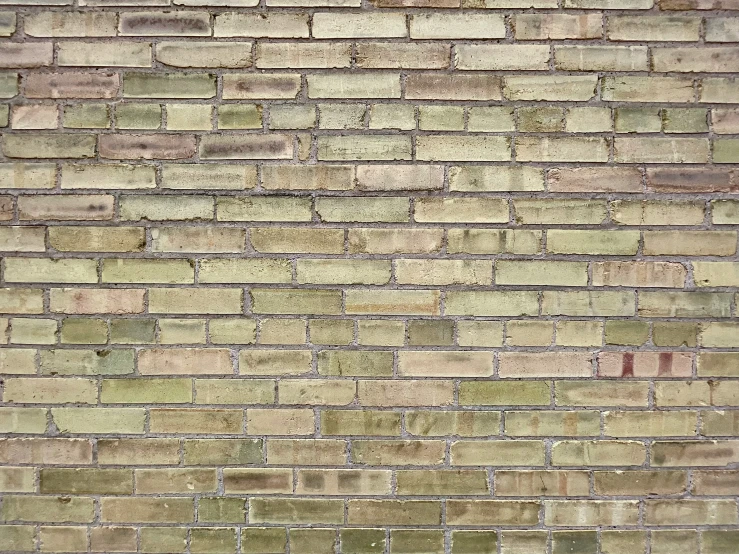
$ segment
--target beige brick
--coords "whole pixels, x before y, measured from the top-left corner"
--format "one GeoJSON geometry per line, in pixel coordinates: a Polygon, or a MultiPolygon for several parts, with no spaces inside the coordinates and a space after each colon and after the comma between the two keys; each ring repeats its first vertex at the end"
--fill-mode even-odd
{"type": "Polygon", "coordinates": [[[598,14],[576,15],[554,14],[516,14],[513,24],[516,40],[552,40],[575,39],[591,39],[602,38],[602,19],[598,14]]]}
{"type": "Polygon", "coordinates": [[[447,377],[490,377],[493,373],[493,358],[490,353],[482,352],[448,352],[438,351],[434,352],[418,351],[405,351],[398,353],[398,374],[402,376],[447,377]]]}
{"type": "Polygon", "coordinates": [[[648,48],[641,46],[557,46],[555,50],[555,67],[560,70],[571,71],[644,71],[648,69],[648,48]]]}
{"type": "Polygon", "coordinates": [[[652,202],[622,200],[613,202],[611,206],[612,218],[615,223],[622,225],[675,225],[679,220],[681,225],[700,225],[704,218],[705,207],[702,203],[673,201],[669,202],[656,201],[652,202]]]}
{"type": "Polygon", "coordinates": [[[541,248],[541,240],[542,236],[540,231],[507,230],[466,228],[460,229],[451,228],[447,233],[447,248],[450,253],[489,254],[499,253],[532,254],[538,253],[541,248]]]}
{"type": "Polygon", "coordinates": [[[545,45],[457,45],[455,51],[455,65],[457,69],[463,70],[530,71],[547,69],[550,57],[550,48],[545,45]]]}
{"type": "Polygon", "coordinates": [[[506,34],[504,18],[497,14],[477,14],[469,13],[463,14],[428,13],[422,14],[410,15],[410,39],[457,39],[472,40],[504,38],[506,34]]]}
{"type": "Polygon", "coordinates": [[[643,15],[627,16],[615,15],[608,17],[607,35],[610,40],[621,41],[699,41],[701,23],[700,18],[688,16],[674,16],[660,14],[657,18],[643,15]]]}
{"type": "Polygon", "coordinates": [[[554,443],[552,450],[552,465],[557,466],[579,466],[585,464],[592,466],[608,466],[612,465],[625,466],[641,466],[646,458],[646,452],[643,444],[635,441],[624,441],[601,440],[597,441],[563,441],[554,443]]]}
{"type": "Polygon", "coordinates": [[[406,19],[405,14],[387,12],[383,13],[338,13],[320,12],[313,15],[312,36],[317,39],[338,38],[378,38],[382,37],[393,38],[407,36],[406,19]]]}
{"type": "Polygon", "coordinates": [[[697,231],[682,230],[678,231],[644,231],[644,251],[645,255],[686,256],[699,256],[703,255],[726,256],[731,256],[736,253],[737,245],[737,237],[733,231],[697,231]]]}
{"type": "Polygon", "coordinates": [[[508,411],[506,415],[505,431],[508,436],[598,436],[600,432],[600,413],[595,411],[508,411]]]}
{"type": "Polygon", "coordinates": [[[501,77],[486,75],[455,74],[441,75],[433,73],[415,73],[406,77],[406,99],[419,100],[473,100],[477,101],[488,100],[501,100],[501,77]]]}
{"type": "Polygon", "coordinates": [[[556,138],[540,137],[521,137],[516,139],[516,157],[519,161],[594,162],[607,162],[609,153],[609,144],[607,140],[602,138],[580,137],[560,137],[556,138]]]}
{"type": "Polygon", "coordinates": [[[45,189],[54,188],[55,184],[56,167],[55,164],[40,163],[2,163],[0,166],[0,183],[3,188],[14,189],[45,189]]]}
{"type": "Polygon", "coordinates": [[[303,284],[353,284],[378,285],[387,284],[390,279],[391,273],[390,261],[381,260],[357,260],[307,259],[297,261],[297,282],[303,284]]]}
{"type": "Polygon", "coordinates": [[[617,77],[604,77],[602,85],[601,98],[606,101],[627,102],[662,102],[669,103],[673,102],[686,103],[694,101],[694,92],[692,80],[679,77],[652,76],[648,77],[628,76],[619,76],[617,77]]]}
{"type": "Polygon", "coordinates": [[[318,43],[258,43],[255,63],[258,68],[347,68],[351,65],[351,43],[344,42],[318,43]]]}
{"type": "Polygon", "coordinates": [[[360,405],[367,406],[444,406],[451,405],[453,401],[453,388],[451,382],[436,380],[404,380],[400,381],[358,381],[358,400],[360,405]]]}
{"type": "Polygon", "coordinates": [[[606,382],[570,381],[560,381],[555,383],[555,401],[558,406],[621,406],[646,407],[648,402],[649,387],[647,381],[629,382],[606,382]]]}
{"type": "Polygon", "coordinates": [[[615,437],[666,436],[695,436],[697,431],[697,413],[686,411],[672,411],[668,412],[639,413],[635,412],[605,412],[605,427],[607,435],[615,437]]]}
{"type": "Polygon", "coordinates": [[[112,12],[95,12],[91,11],[79,12],[44,11],[28,14],[24,19],[24,30],[27,35],[37,37],[92,37],[115,36],[117,16],[112,12]]]}
{"type": "Polygon", "coordinates": [[[597,84],[597,78],[589,76],[561,76],[551,77],[529,76],[504,77],[503,94],[508,100],[517,101],[588,101],[595,96],[597,84]]]}
{"type": "Polygon", "coordinates": [[[110,66],[129,67],[150,67],[152,63],[152,49],[150,43],[132,42],[101,43],[64,41],[59,43],[57,57],[59,66],[93,66],[106,67],[110,66]]]}
{"type": "Polygon", "coordinates": [[[248,42],[216,42],[194,41],[167,41],[158,43],[156,47],[156,60],[168,66],[189,68],[194,67],[209,67],[240,68],[252,66],[252,44],[248,42]]]}
{"type": "Polygon", "coordinates": [[[416,201],[415,206],[414,218],[416,222],[429,223],[505,223],[509,220],[507,200],[494,198],[423,198],[416,201]]]}
{"type": "Polygon", "coordinates": [[[321,315],[338,314],[341,310],[341,292],[333,290],[305,289],[258,289],[254,288],[251,291],[252,307],[253,313],[283,314],[302,314],[321,315]]]}
{"type": "Polygon", "coordinates": [[[433,43],[413,43],[409,44],[370,42],[362,42],[357,45],[356,63],[358,67],[370,69],[406,69],[444,69],[450,67],[450,49],[448,45],[433,43]]]}

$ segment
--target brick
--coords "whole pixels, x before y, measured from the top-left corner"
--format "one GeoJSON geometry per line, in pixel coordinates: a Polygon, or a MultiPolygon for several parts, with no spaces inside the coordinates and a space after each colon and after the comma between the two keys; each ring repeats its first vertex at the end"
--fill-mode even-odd
{"type": "Polygon", "coordinates": [[[499,355],[499,375],[504,378],[511,377],[540,377],[544,376],[561,377],[587,377],[592,374],[591,355],[586,353],[559,353],[504,353],[499,355]]]}
{"type": "Polygon", "coordinates": [[[357,188],[364,190],[428,190],[441,189],[443,185],[443,170],[442,166],[430,165],[398,166],[391,165],[359,165],[356,171],[356,178],[357,188]]]}
{"type": "Polygon", "coordinates": [[[0,310],[4,313],[32,314],[43,313],[43,291],[40,289],[18,288],[2,288],[0,291],[0,310]]]}
{"type": "Polygon", "coordinates": [[[735,42],[739,32],[738,22],[737,18],[726,18],[719,17],[715,18],[711,18],[706,21],[706,42],[735,42]]]}
{"type": "Polygon", "coordinates": [[[58,110],[55,105],[38,105],[20,106],[14,107],[10,120],[10,124],[13,129],[55,129],[58,125],[58,110]]]}
{"type": "Polygon", "coordinates": [[[415,204],[414,218],[416,222],[429,223],[508,223],[508,204],[505,200],[496,198],[424,198],[418,200],[415,204]]]}
{"type": "Polygon", "coordinates": [[[547,250],[552,253],[563,254],[610,255],[635,255],[637,251],[640,237],[640,233],[636,231],[601,231],[579,230],[554,230],[547,230],[547,250]]]}
{"type": "Polygon", "coordinates": [[[701,92],[700,99],[701,102],[731,103],[733,100],[734,89],[731,80],[726,78],[707,78],[702,80],[703,87],[701,92]]]}
{"type": "Polygon", "coordinates": [[[410,38],[419,40],[426,39],[459,39],[472,40],[504,38],[506,33],[504,19],[498,14],[474,14],[470,13],[464,14],[428,13],[422,14],[410,15],[410,38]]]}
{"type": "Polygon", "coordinates": [[[92,460],[92,446],[90,440],[76,439],[44,438],[23,438],[13,439],[7,438],[0,441],[0,460],[6,464],[38,464],[53,465],[90,464],[92,460]]]}
{"type": "Polygon", "coordinates": [[[14,134],[4,136],[2,148],[4,155],[10,158],[52,158],[56,157],[69,158],[89,158],[95,156],[95,136],[79,134],[14,134]]]}
{"type": "Polygon", "coordinates": [[[462,166],[450,168],[449,181],[450,190],[467,192],[520,191],[542,191],[544,187],[543,174],[535,168],[520,166],[511,168],[495,166],[462,166]]]}
{"type": "Polygon", "coordinates": [[[724,500],[648,500],[646,504],[645,520],[650,524],[667,525],[679,521],[683,524],[708,525],[720,525],[735,524],[737,520],[735,505],[732,509],[731,503],[724,500]]]}
{"type": "Polygon", "coordinates": [[[317,523],[334,524],[343,522],[343,501],[339,500],[270,498],[251,498],[249,502],[249,515],[251,523],[317,523]]]}
{"type": "MultiPolygon", "coordinates": [[[[1,428],[3,433],[16,433],[43,434],[46,429],[46,418],[47,410],[44,408],[23,408],[5,407],[0,409],[0,413],[3,417],[1,428]]],[[[10,474],[7,478],[0,479],[4,484],[14,480],[10,474]]],[[[20,480],[25,482],[26,478],[24,477],[20,480]]],[[[7,470],[12,473],[15,470],[7,470]]],[[[7,492],[12,492],[9,488],[7,492]]],[[[26,470],[23,470],[25,476],[26,470]]]]}
{"type": "Polygon", "coordinates": [[[491,376],[493,372],[493,360],[489,353],[481,352],[442,352],[406,351],[398,354],[398,374],[402,376],[447,377],[457,376],[472,377],[482,377],[491,376]]]}
{"type": "Polygon", "coordinates": [[[528,254],[534,254],[540,251],[542,235],[540,231],[505,230],[465,228],[461,229],[449,229],[447,233],[447,248],[450,253],[484,254],[503,253],[528,254]]]}
{"type": "Polygon", "coordinates": [[[147,379],[142,381],[117,379],[103,380],[100,397],[102,403],[147,403],[151,402],[162,403],[183,403],[192,401],[192,387],[190,379],[147,379]]]}
{"type": "Polygon", "coordinates": [[[119,78],[117,74],[99,73],[84,73],[67,72],[58,74],[40,73],[34,73],[27,76],[24,80],[24,95],[28,98],[112,98],[118,94],[119,86],[119,78]]]}
{"type": "Polygon", "coordinates": [[[694,93],[692,80],[679,77],[669,77],[657,76],[651,77],[619,76],[617,77],[607,77],[603,79],[601,96],[604,101],[629,102],[661,102],[670,103],[675,102],[686,103],[694,101],[694,93]]]}
{"type": "Polygon", "coordinates": [[[565,466],[580,465],[584,462],[591,466],[607,466],[611,465],[628,466],[639,466],[643,464],[646,454],[643,444],[635,441],[622,441],[601,440],[597,441],[565,441],[557,442],[553,445],[552,456],[552,465],[557,466],[565,466]],[[619,464],[613,464],[616,460],[619,464]]]}
{"type": "Polygon", "coordinates": [[[514,32],[516,40],[553,40],[576,39],[591,39],[602,38],[602,20],[599,15],[591,14],[580,16],[560,14],[517,14],[514,19],[514,32]]]}
{"type": "MultiPolygon", "coordinates": [[[[598,412],[590,411],[532,411],[528,412],[518,411],[510,411],[506,413],[505,433],[510,436],[563,436],[567,435],[578,436],[596,436],[600,434],[600,416],[598,412]]],[[[523,482],[516,480],[519,484],[523,482]]]]}
{"type": "Polygon", "coordinates": [[[406,380],[402,381],[358,381],[358,400],[360,405],[371,406],[444,406],[452,404],[453,391],[450,383],[441,381],[421,381],[406,380]]]}
{"type": "Polygon", "coordinates": [[[243,68],[252,66],[252,45],[248,42],[229,43],[223,42],[175,41],[167,41],[156,44],[156,60],[168,66],[190,68],[194,67],[201,68],[215,67],[234,68],[243,68]]]}
{"type": "Polygon", "coordinates": [[[308,23],[308,16],[304,14],[274,13],[269,14],[264,17],[261,15],[236,12],[226,12],[215,16],[214,37],[260,37],[283,38],[308,38],[309,34],[308,23]]]}
{"type": "Polygon", "coordinates": [[[542,406],[550,404],[550,388],[547,383],[539,382],[528,382],[524,384],[519,383],[505,382],[494,383],[490,382],[464,382],[460,385],[459,396],[461,405],[535,405],[542,406]]]}
{"type": "Polygon", "coordinates": [[[606,412],[605,424],[608,436],[619,437],[662,436],[695,436],[697,427],[697,419],[695,414],[690,412],[674,412],[658,412],[646,414],[639,414],[635,418],[636,412],[606,412]]]}
{"type": "Polygon", "coordinates": [[[317,39],[338,38],[358,38],[407,37],[406,18],[404,14],[387,13],[367,13],[363,14],[318,12],[314,15],[312,25],[312,36],[317,39]]]}
{"type": "Polygon", "coordinates": [[[297,314],[308,313],[318,315],[339,314],[341,309],[341,291],[328,290],[274,289],[259,289],[253,288],[251,292],[252,304],[252,310],[256,313],[281,314],[297,314]]]}
{"type": "Polygon", "coordinates": [[[568,501],[549,500],[544,502],[545,515],[544,520],[547,525],[558,526],[586,526],[609,525],[615,526],[622,525],[632,525],[636,524],[639,516],[638,512],[639,506],[637,501],[568,501]]]}
{"type": "Polygon", "coordinates": [[[18,43],[7,42],[0,46],[0,68],[36,68],[51,65],[53,56],[53,48],[51,43],[40,42],[18,43]]]}
{"type": "Polygon", "coordinates": [[[16,521],[47,522],[91,523],[94,517],[93,510],[93,502],[91,498],[81,497],[70,498],[62,497],[40,497],[7,495],[4,499],[2,510],[4,520],[16,521]]]}
{"type": "Polygon", "coordinates": [[[386,68],[399,69],[403,68],[414,69],[443,69],[450,66],[450,48],[446,45],[433,43],[419,44],[377,43],[370,42],[357,44],[356,62],[358,67],[370,69],[381,69],[386,68]]]}
{"type": "Polygon", "coordinates": [[[270,375],[293,374],[302,374],[310,371],[311,361],[311,356],[310,351],[304,350],[259,350],[257,351],[241,351],[239,358],[240,373],[247,375],[270,375]]]}
{"type": "Polygon", "coordinates": [[[116,35],[116,14],[112,12],[94,12],[90,11],[80,12],[68,12],[46,11],[26,15],[24,19],[24,30],[27,35],[37,37],[110,37],[116,35]]]}
{"type": "Polygon", "coordinates": [[[587,101],[593,98],[596,92],[597,81],[594,77],[585,76],[542,77],[536,76],[519,76],[515,77],[504,77],[503,94],[508,100],[519,101],[587,101]]]}
{"type": "Polygon", "coordinates": [[[646,173],[647,179],[647,187],[649,191],[660,192],[694,193],[703,192],[732,192],[736,187],[732,182],[732,174],[719,170],[698,172],[691,169],[665,169],[649,168],[646,173]]]}
{"type": "Polygon", "coordinates": [[[121,35],[166,36],[207,36],[212,31],[207,13],[195,12],[175,11],[177,12],[146,12],[124,13],[119,17],[118,30],[121,35]]]}
{"type": "Polygon", "coordinates": [[[429,495],[434,496],[489,494],[486,472],[478,470],[400,470],[397,474],[397,485],[399,494],[412,495],[429,495]]]}
{"type": "Polygon", "coordinates": [[[416,137],[416,156],[418,160],[429,161],[506,161],[510,159],[510,139],[503,137],[458,137],[446,135],[429,135],[416,137]]]}
{"type": "Polygon", "coordinates": [[[500,77],[488,75],[474,75],[460,74],[440,75],[432,73],[413,73],[406,78],[406,99],[419,100],[472,100],[477,101],[502,99],[500,77]]]}
{"type": "Polygon", "coordinates": [[[669,203],[665,202],[646,202],[625,200],[612,202],[612,220],[621,225],[671,225],[679,217],[682,225],[699,225],[704,220],[704,205],[696,203],[675,201],[669,203]]]}
{"type": "Polygon", "coordinates": [[[383,525],[438,525],[441,517],[441,506],[439,502],[422,500],[356,500],[348,501],[348,524],[383,525]]]}
{"type": "Polygon", "coordinates": [[[56,169],[55,164],[37,163],[4,163],[0,165],[0,187],[10,189],[47,189],[54,188],[55,184],[56,169]]]}
{"type": "MultiPolygon", "coordinates": [[[[560,70],[573,71],[644,71],[648,69],[648,51],[646,47],[638,46],[557,46],[555,50],[555,67],[560,70]]],[[[656,64],[653,69],[657,70],[656,64]]]]}
{"type": "Polygon", "coordinates": [[[700,17],[661,15],[657,17],[651,17],[642,15],[630,16],[613,15],[608,18],[607,35],[610,40],[619,41],[699,41],[700,29],[700,17]]]}
{"type": "Polygon", "coordinates": [[[390,472],[382,470],[329,470],[307,469],[298,471],[297,492],[304,494],[338,495],[351,494],[365,495],[370,494],[388,494],[390,490],[390,472]]]}
{"type": "Polygon", "coordinates": [[[550,57],[550,48],[545,45],[458,45],[455,50],[455,65],[458,70],[496,70],[500,71],[525,70],[547,70],[550,57]]]}
{"type": "Polygon", "coordinates": [[[322,161],[332,161],[355,160],[361,161],[370,160],[411,160],[411,146],[410,137],[405,137],[394,135],[368,135],[360,138],[353,136],[318,136],[318,159],[322,161]]]}
{"type": "Polygon", "coordinates": [[[599,225],[605,220],[607,211],[605,203],[595,200],[563,200],[515,199],[513,203],[515,212],[516,221],[521,224],[533,224],[537,225],[548,224],[561,224],[566,221],[570,222],[574,221],[578,224],[588,224],[599,225]]]}
{"type": "Polygon", "coordinates": [[[105,67],[109,66],[130,67],[150,67],[152,62],[152,54],[151,45],[146,43],[117,43],[113,44],[77,42],[68,41],[60,43],[57,55],[58,65],[63,66],[96,66],[105,67]]]}
{"type": "Polygon", "coordinates": [[[316,43],[258,43],[255,64],[258,68],[346,68],[350,66],[351,58],[351,43],[335,43],[330,44],[316,43]]]}
{"type": "Polygon", "coordinates": [[[648,383],[644,381],[634,382],[605,382],[569,381],[560,381],[555,384],[555,401],[558,406],[589,406],[593,405],[604,406],[635,406],[646,407],[648,394],[648,383]],[[598,395],[593,394],[597,389],[598,395]]]}
{"type": "Polygon", "coordinates": [[[655,292],[640,294],[639,305],[639,314],[655,317],[727,317],[729,312],[729,305],[731,298],[729,294],[721,293],[683,292],[669,292],[659,293],[655,292]],[[669,301],[669,305],[664,303],[669,301]]]}

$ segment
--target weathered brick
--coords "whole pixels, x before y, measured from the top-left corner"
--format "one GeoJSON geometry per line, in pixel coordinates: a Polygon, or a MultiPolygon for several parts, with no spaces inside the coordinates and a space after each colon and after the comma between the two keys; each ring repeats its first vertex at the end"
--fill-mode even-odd
{"type": "Polygon", "coordinates": [[[173,12],[145,12],[123,13],[119,16],[118,29],[120,35],[165,36],[209,36],[211,31],[211,24],[207,13],[199,12],[171,11],[173,12]]]}
{"type": "Polygon", "coordinates": [[[25,77],[23,83],[24,95],[28,98],[112,98],[118,95],[120,78],[117,74],[105,73],[85,73],[66,72],[62,73],[32,73],[25,77]]]}
{"type": "Polygon", "coordinates": [[[545,40],[582,39],[595,39],[602,37],[602,20],[600,16],[595,14],[589,14],[581,16],[560,14],[517,14],[514,19],[513,25],[516,40],[545,40]]]}

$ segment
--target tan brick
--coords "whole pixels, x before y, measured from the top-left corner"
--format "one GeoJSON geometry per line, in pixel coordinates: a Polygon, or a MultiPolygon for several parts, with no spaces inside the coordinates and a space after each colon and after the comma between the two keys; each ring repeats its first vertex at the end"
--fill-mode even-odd
{"type": "Polygon", "coordinates": [[[508,436],[596,436],[600,434],[600,413],[593,411],[510,411],[506,413],[505,431],[508,436]]]}
{"type": "Polygon", "coordinates": [[[349,68],[351,61],[351,43],[342,42],[320,43],[294,43],[261,43],[257,45],[255,65],[260,68],[349,68]]]}
{"type": "Polygon", "coordinates": [[[592,375],[591,355],[587,353],[572,353],[559,352],[555,353],[500,353],[498,374],[503,378],[516,377],[542,377],[546,376],[557,377],[587,377],[592,375]]]}
{"type": "Polygon", "coordinates": [[[440,311],[439,302],[440,296],[438,291],[417,290],[413,291],[397,290],[348,290],[346,293],[345,310],[347,314],[374,314],[397,315],[439,315],[440,311]]]}
{"type": "Polygon", "coordinates": [[[602,38],[602,19],[598,14],[576,15],[554,14],[516,14],[513,24],[516,40],[553,40],[576,39],[591,39],[602,38]]]}
{"type": "Polygon", "coordinates": [[[237,12],[226,12],[217,15],[215,19],[214,36],[219,37],[232,37],[236,36],[251,37],[297,38],[309,38],[308,14],[272,13],[265,16],[258,14],[253,14],[237,12]]]}
{"type": "Polygon", "coordinates": [[[360,405],[367,406],[444,406],[451,405],[453,401],[453,389],[451,382],[423,380],[379,381],[358,381],[358,401],[360,405]]]}
{"type": "Polygon", "coordinates": [[[578,466],[586,464],[590,466],[607,466],[611,465],[626,466],[641,466],[646,458],[646,452],[643,444],[635,441],[622,441],[601,440],[597,441],[563,441],[554,443],[552,451],[552,464],[556,466],[578,466]]]}
{"type": "Polygon", "coordinates": [[[441,12],[437,13],[413,14],[410,18],[410,38],[419,40],[424,39],[455,39],[474,40],[504,38],[506,34],[504,18],[497,14],[468,13],[458,14],[441,12]]]}
{"type": "Polygon", "coordinates": [[[500,77],[488,75],[470,75],[462,74],[458,75],[452,74],[447,75],[431,73],[415,73],[406,77],[406,99],[419,100],[472,100],[476,101],[491,100],[502,100],[500,77]]]}
{"type": "Polygon", "coordinates": [[[604,77],[602,85],[601,98],[606,101],[627,102],[676,102],[685,103],[694,101],[694,93],[692,80],[678,77],[653,76],[648,77],[628,76],[619,76],[617,77],[604,77]]]}
{"type": "Polygon", "coordinates": [[[551,77],[529,76],[518,76],[514,77],[504,77],[503,94],[508,100],[517,101],[588,101],[595,96],[597,84],[597,78],[589,76],[565,76],[551,77]]]}
{"type": "Polygon", "coordinates": [[[390,38],[407,36],[406,19],[404,14],[388,12],[382,13],[339,13],[319,12],[313,16],[312,36],[319,39],[336,38],[365,38],[386,37],[390,38]]]}

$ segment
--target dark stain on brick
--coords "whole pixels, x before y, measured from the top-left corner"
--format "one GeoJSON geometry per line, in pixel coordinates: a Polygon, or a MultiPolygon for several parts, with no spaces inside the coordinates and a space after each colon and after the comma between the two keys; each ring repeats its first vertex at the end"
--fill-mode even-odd
{"type": "Polygon", "coordinates": [[[210,28],[209,24],[206,20],[196,17],[183,17],[174,15],[170,16],[164,15],[150,15],[145,14],[125,17],[121,22],[121,30],[127,34],[146,33],[166,33],[181,34],[194,32],[198,34],[208,32],[210,28]]]}
{"type": "Polygon", "coordinates": [[[669,352],[663,352],[659,354],[658,373],[659,377],[672,375],[673,353],[669,352]]]}
{"type": "Polygon", "coordinates": [[[634,353],[624,353],[622,360],[622,377],[634,377],[634,353]]]}

